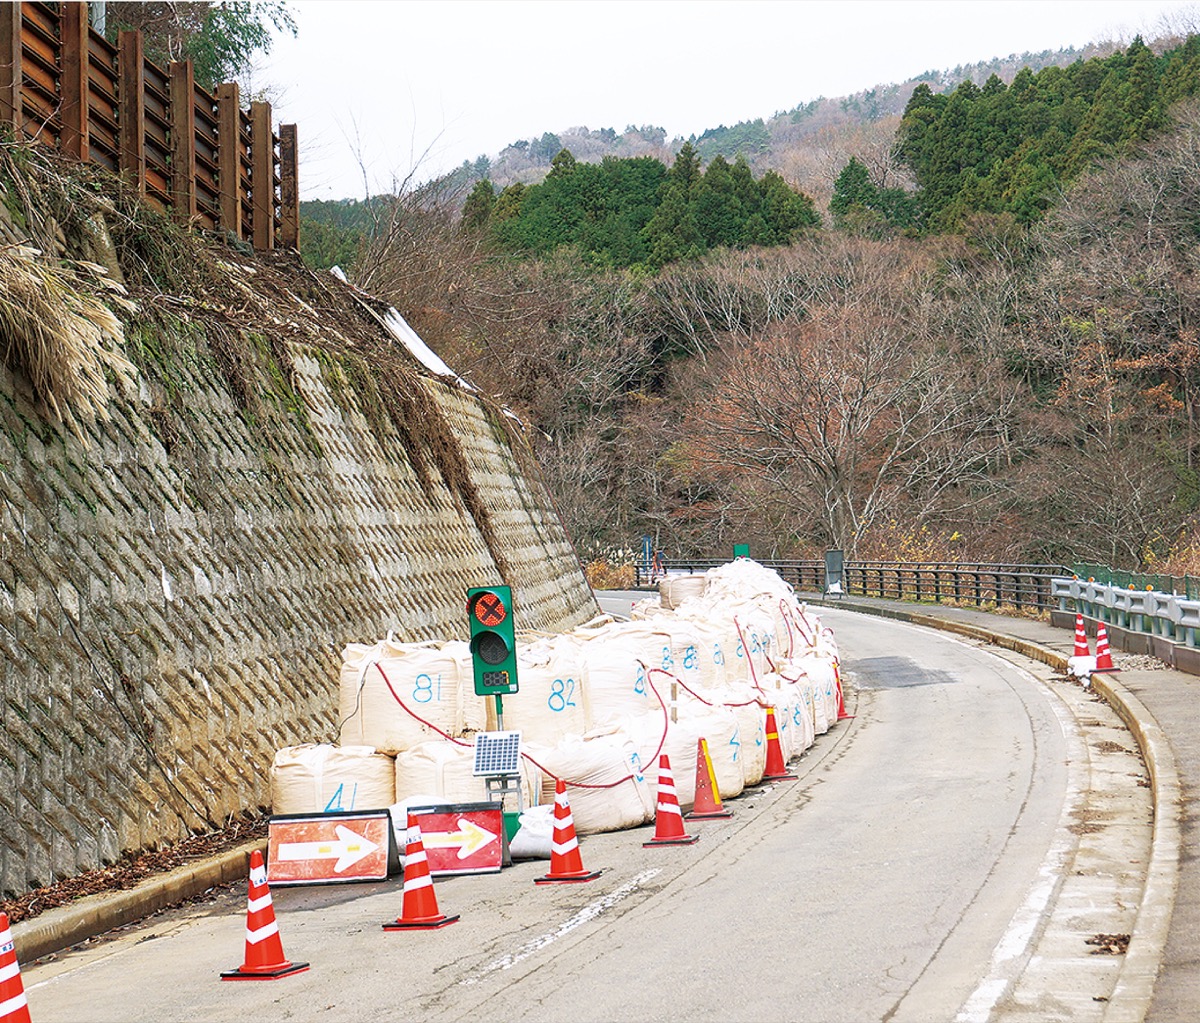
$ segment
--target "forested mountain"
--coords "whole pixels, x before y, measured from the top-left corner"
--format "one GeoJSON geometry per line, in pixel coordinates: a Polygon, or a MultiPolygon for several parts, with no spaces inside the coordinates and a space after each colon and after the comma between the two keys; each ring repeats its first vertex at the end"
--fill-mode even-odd
{"type": "Polygon", "coordinates": [[[617,556],[648,532],[668,554],[727,553],[733,542],[749,542],[757,555],[809,555],[836,544],[853,557],[1106,561],[1127,568],[1200,566],[1200,444],[1196,411],[1200,388],[1200,74],[1200,39],[1188,37],[1169,47],[1132,45],[1068,65],[911,94],[884,148],[873,139],[832,166],[826,201],[811,202],[786,173],[756,169],[753,159],[703,158],[700,138],[667,160],[646,156],[585,162],[563,147],[539,184],[474,187],[465,206],[435,186],[360,204],[372,226],[356,260],[352,279],[391,300],[449,363],[518,412],[581,554],[617,556]]]}

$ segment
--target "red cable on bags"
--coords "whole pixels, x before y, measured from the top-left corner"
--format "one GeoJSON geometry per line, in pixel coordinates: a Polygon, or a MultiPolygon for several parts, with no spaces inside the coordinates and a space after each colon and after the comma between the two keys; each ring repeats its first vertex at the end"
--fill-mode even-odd
{"type": "Polygon", "coordinates": [[[466,747],[473,745],[456,739],[436,726],[422,718],[409,708],[400,698],[393,687],[388,677],[378,662],[374,662],[373,666],[378,670],[393,698],[402,709],[421,724],[431,729],[444,738],[458,745],[466,747]]]}
{"type": "Polygon", "coordinates": [[[749,667],[753,685],[761,692],[765,692],[762,688],[758,680],[756,671],[753,662],[750,649],[745,642],[740,625],[735,615],[733,621],[738,634],[740,643],[749,667]]]}

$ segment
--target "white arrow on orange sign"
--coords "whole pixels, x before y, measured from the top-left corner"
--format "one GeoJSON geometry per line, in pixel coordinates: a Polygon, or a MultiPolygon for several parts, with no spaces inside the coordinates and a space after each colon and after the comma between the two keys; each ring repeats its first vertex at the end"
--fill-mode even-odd
{"type": "Polygon", "coordinates": [[[334,867],[335,874],[343,871],[376,850],[379,846],[365,837],[342,825],[336,825],[337,841],[296,842],[280,844],[278,856],[279,860],[315,860],[336,858],[337,862],[334,867]]]}
{"type": "Polygon", "coordinates": [[[468,819],[460,817],[457,821],[458,831],[450,832],[422,832],[422,843],[425,848],[451,848],[458,846],[457,856],[459,860],[468,858],[498,839],[498,835],[468,819]]]}

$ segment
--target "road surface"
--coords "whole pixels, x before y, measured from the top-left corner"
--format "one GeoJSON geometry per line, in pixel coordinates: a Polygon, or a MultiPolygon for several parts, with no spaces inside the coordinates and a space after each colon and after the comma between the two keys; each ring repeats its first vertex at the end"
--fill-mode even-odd
{"type": "Polygon", "coordinates": [[[758,788],[729,803],[734,819],[687,826],[702,837],[695,846],[643,849],[650,828],[582,838],[584,865],[603,874],[589,885],[534,886],[546,862],[525,862],[497,874],[439,880],[435,889],[441,912],[462,914],[458,923],[438,931],[394,933],[380,929],[401,912],[401,882],[276,890],[272,894],[286,956],[311,962],[309,972],[272,982],[221,983],[217,975],[242,963],[246,894],[241,887],[22,970],[34,1021],[305,1020],[810,1020],[1097,1019],[1120,957],[1090,960],[1035,982],[1056,991],[1055,1009],[1024,1009],[1012,997],[1035,954],[1073,861],[1086,779],[1076,712],[1034,675],[983,649],[903,624],[822,610],[840,640],[854,720],[833,727],[794,767],[801,779],[758,788]]]}

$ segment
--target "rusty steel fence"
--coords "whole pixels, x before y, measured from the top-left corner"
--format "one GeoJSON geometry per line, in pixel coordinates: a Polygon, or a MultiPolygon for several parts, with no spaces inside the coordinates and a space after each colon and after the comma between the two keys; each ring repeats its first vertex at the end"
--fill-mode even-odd
{"type": "Polygon", "coordinates": [[[140,32],[121,32],[115,45],[89,25],[87,3],[0,2],[0,119],[17,139],[40,141],[124,177],[150,203],[198,229],[224,232],[261,250],[299,246],[299,202],[296,125],[281,125],[278,136],[273,132],[270,103],[254,102],[242,111],[236,82],[219,85],[215,96],[195,83],[191,61],[173,62],[164,70],[144,56],[140,32]]]}
{"type": "MultiPolygon", "coordinates": [[[[1071,570],[1059,565],[977,563],[922,563],[912,562],[846,561],[843,566],[842,589],[845,594],[913,601],[951,602],[973,606],[1005,606],[1047,612],[1056,606],[1052,580],[1073,574],[1071,570]]],[[[817,560],[761,560],[761,564],[773,569],[799,592],[823,593],[825,589],[825,562],[817,560]]],[[[668,573],[699,572],[727,563],[729,559],[682,559],[668,559],[665,567],[668,573]]],[[[634,566],[637,585],[652,584],[651,574],[643,564],[634,566]]]]}

